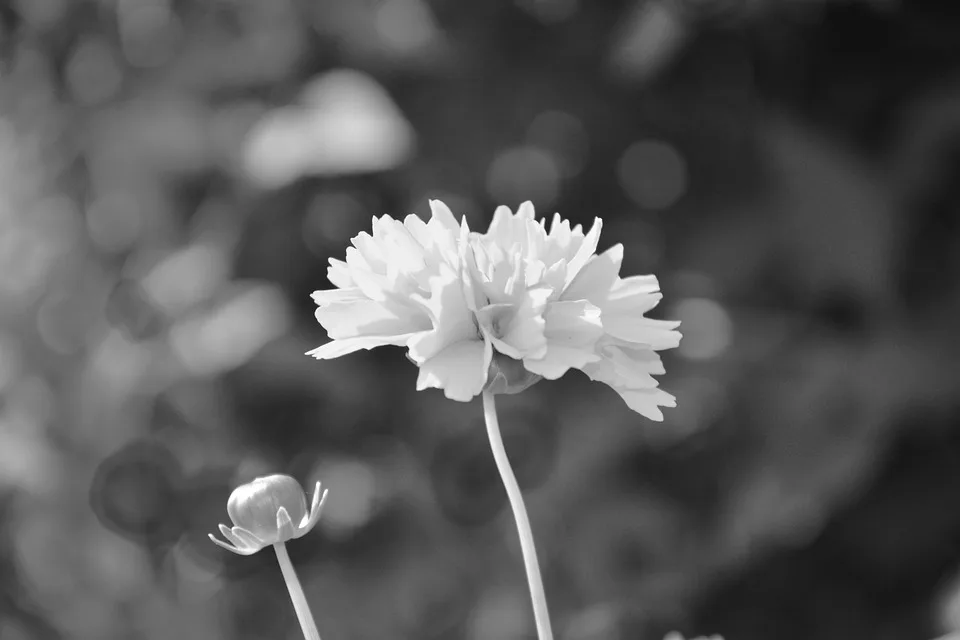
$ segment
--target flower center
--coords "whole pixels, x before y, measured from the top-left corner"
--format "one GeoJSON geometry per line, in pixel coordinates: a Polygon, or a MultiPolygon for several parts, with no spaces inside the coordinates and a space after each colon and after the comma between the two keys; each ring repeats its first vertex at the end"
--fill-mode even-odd
{"type": "Polygon", "coordinates": [[[503,303],[497,304],[490,304],[480,309],[476,313],[476,318],[478,325],[478,330],[481,336],[484,331],[492,337],[500,339],[505,335],[516,313],[515,305],[503,303]]]}

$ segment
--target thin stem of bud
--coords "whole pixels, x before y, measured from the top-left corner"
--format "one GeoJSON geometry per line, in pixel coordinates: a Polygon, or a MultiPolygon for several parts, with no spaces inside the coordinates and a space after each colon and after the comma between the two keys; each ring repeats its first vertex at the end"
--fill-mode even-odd
{"type": "Polygon", "coordinates": [[[273,546],[299,622],[306,640],[320,640],[320,636],[301,585],[290,559],[284,543],[278,541],[273,546]]]}
{"type": "Polygon", "coordinates": [[[489,391],[483,391],[484,415],[493,455],[506,490],[517,526],[539,640],[553,640],[546,598],[534,543],[533,535],[521,492],[512,469],[503,444],[496,412],[494,395],[489,391]]]}

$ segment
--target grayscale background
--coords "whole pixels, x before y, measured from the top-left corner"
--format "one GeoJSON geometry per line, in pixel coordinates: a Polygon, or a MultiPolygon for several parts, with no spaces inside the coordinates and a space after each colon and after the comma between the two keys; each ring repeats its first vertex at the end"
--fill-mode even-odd
{"type": "Polygon", "coordinates": [[[301,637],[273,555],[233,556],[209,543],[233,487],[260,474],[285,471],[307,485],[320,478],[331,493],[321,525],[289,546],[325,640],[531,640],[534,633],[514,525],[485,437],[480,403],[461,404],[415,389],[416,370],[395,347],[319,363],[302,354],[326,341],[308,294],[326,287],[325,267],[375,215],[428,215],[427,199],[441,198],[476,228],[485,227],[496,205],[532,200],[540,214],[605,223],[600,248],[625,244],[624,274],[656,273],[666,297],[653,316],[683,320],[681,348],[666,353],[661,386],[679,399],[660,424],[629,411],[612,390],[575,372],[500,401],[503,432],[531,511],[557,640],[660,640],[670,630],[742,640],[929,640],[960,627],[960,9],[950,1],[850,0],[0,0],[0,640],[275,640],[301,637]]]}

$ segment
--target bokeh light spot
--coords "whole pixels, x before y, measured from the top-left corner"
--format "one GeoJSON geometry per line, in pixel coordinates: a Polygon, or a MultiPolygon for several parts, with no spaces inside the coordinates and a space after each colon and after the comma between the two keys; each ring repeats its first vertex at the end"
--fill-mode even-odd
{"type": "Polygon", "coordinates": [[[86,214],[87,231],[92,241],[106,251],[121,251],[128,248],[137,241],[144,227],[141,208],[135,198],[131,194],[115,191],[106,194],[95,200],[88,208],[86,214]]]}
{"type": "Polygon", "coordinates": [[[516,0],[518,6],[545,24],[551,24],[561,22],[572,18],[577,12],[579,8],[579,0],[516,0]]]}
{"type": "Polygon", "coordinates": [[[315,476],[323,481],[323,488],[330,489],[320,522],[327,531],[338,536],[345,536],[367,523],[374,513],[377,494],[377,483],[375,473],[369,466],[358,460],[348,459],[338,459],[322,461],[315,476]]]}
{"type": "Polygon", "coordinates": [[[487,189],[495,201],[512,206],[531,199],[538,207],[551,205],[558,198],[560,189],[560,170],[554,157],[549,153],[539,148],[528,146],[505,150],[494,159],[489,168],[487,175],[487,189]]]}
{"type": "Polygon", "coordinates": [[[374,19],[376,28],[378,32],[388,46],[402,52],[409,52],[418,50],[429,45],[436,35],[436,29],[429,11],[420,0],[382,0],[376,10],[374,19]]]}
{"type": "Polygon", "coordinates": [[[495,638],[525,638],[530,630],[531,623],[529,614],[523,606],[524,599],[518,594],[508,590],[503,589],[490,592],[483,597],[474,610],[471,617],[469,639],[474,640],[485,640],[495,638]]]}
{"type": "Polygon", "coordinates": [[[687,190],[687,166],[681,154],[670,144],[655,140],[645,140],[634,143],[626,150],[620,159],[618,166],[618,175],[621,186],[629,197],[637,204],[645,208],[658,210],[668,208],[677,202],[687,190]]]}
{"type": "Polygon", "coordinates": [[[22,358],[22,349],[19,338],[12,333],[0,330],[0,392],[18,377],[21,368],[22,358]]]}
{"type": "Polygon", "coordinates": [[[189,307],[209,298],[227,277],[229,269],[227,256],[216,246],[198,243],[186,247],[167,256],[152,269],[143,279],[142,286],[149,299],[159,308],[172,315],[180,314],[189,307]]]}
{"type": "Polygon", "coordinates": [[[172,11],[169,0],[119,0],[117,4],[117,15],[125,57],[131,65],[139,67],[155,67],[164,64],[176,50],[176,46],[182,31],[177,17],[172,11]]]}
{"type": "Polygon", "coordinates": [[[122,72],[111,50],[105,42],[97,38],[89,38],[80,42],[69,59],[66,70],[66,78],[71,91],[80,103],[90,105],[109,100],[118,90],[122,80],[122,72]]]}
{"type": "Polygon", "coordinates": [[[672,316],[681,321],[682,340],[679,347],[679,353],[684,357],[694,360],[705,360],[714,358],[722,354],[731,344],[733,337],[733,324],[727,312],[717,301],[707,298],[689,298],[678,302],[672,316]]]}
{"type": "MultiPolygon", "coordinates": [[[[15,0],[13,4],[16,5],[16,10],[33,29],[39,29],[50,26],[60,20],[65,11],[68,0],[15,0]]],[[[0,634],[0,637],[7,637],[0,634]]]]}
{"type": "Polygon", "coordinates": [[[282,107],[269,112],[249,131],[244,148],[244,166],[249,176],[262,187],[278,188],[304,175],[340,175],[384,171],[400,165],[413,153],[415,132],[385,89],[373,78],[357,71],[341,69],[328,72],[309,82],[302,92],[299,104],[282,107]]]}
{"type": "Polygon", "coordinates": [[[213,375],[233,369],[244,364],[269,342],[281,336],[288,328],[290,321],[286,300],[274,285],[255,285],[233,295],[208,313],[182,321],[171,330],[171,346],[185,368],[196,375],[213,375]]]}
{"type": "Polygon", "coordinates": [[[553,110],[543,112],[536,116],[529,126],[527,132],[527,140],[531,145],[548,150],[555,158],[564,177],[569,178],[581,172],[586,163],[588,153],[589,139],[587,132],[580,119],[569,113],[562,111],[553,110]]]}
{"type": "Polygon", "coordinates": [[[321,256],[326,256],[329,250],[327,246],[339,246],[345,244],[369,222],[369,217],[362,203],[350,193],[340,191],[317,194],[310,202],[302,223],[302,232],[305,245],[314,253],[321,256]]]}
{"type": "Polygon", "coordinates": [[[612,605],[600,604],[588,608],[575,614],[568,624],[564,637],[568,640],[620,640],[621,636],[618,626],[619,622],[618,616],[612,605]]]}

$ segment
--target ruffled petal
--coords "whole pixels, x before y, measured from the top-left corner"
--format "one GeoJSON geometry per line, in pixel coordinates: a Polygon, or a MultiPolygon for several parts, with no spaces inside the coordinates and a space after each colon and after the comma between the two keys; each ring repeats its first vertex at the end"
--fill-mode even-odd
{"type": "Polygon", "coordinates": [[[514,241],[513,214],[507,206],[501,205],[496,208],[487,231],[486,236],[494,242],[502,246],[510,246],[514,241]]]}
{"type": "Polygon", "coordinates": [[[386,263],[388,276],[393,272],[409,276],[413,276],[422,271],[426,266],[424,248],[413,236],[403,224],[392,219],[382,222],[379,243],[379,248],[386,263]]]}
{"type": "Polygon", "coordinates": [[[561,377],[572,368],[580,369],[601,358],[593,351],[582,347],[571,347],[556,345],[549,345],[544,357],[539,359],[525,358],[523,362],[526,369],[547,379],[554,380],[561,377]]]}
{"type": "Polygon", "coordinates": [[[366,299],[360,299],[343,302],[334,302],[318,308],[315,313],[316,319],[325,328],[332,339],[342,339],[362,336],[406,334],[430,329],[430,322],[426,313],[416,311],[411,307],[401,307],[397,305],[390,305],[366,299]]]}
{"type": "Polygon", "coordinates": [[[546,326],[545,334],[551,344],[576,345],[593,345],[603,334],[600,308],[585,300],[553,302],[547,305],[544,314],[546,326]]]}
{"type": "Polygon", "coordinates": [[[592,380],[602,382],[611,386],[633,389],[655,388],[659,383],[651,376],[662,372],[662,364],[655,352],[647,350],[625,350],[618,347],[607,347],[602,350],[602,359],[584,366],[583,370],[592,380]]]}
{"type": "Polygon", "coordinates": [[[489,302],[482,290],[482,279],[476,259],[475,243],[471,241],[469,228],[465,218],[463,218],[458,243],[458,250],[459,270],[464,298],[469,312],[475,312],[489,302]]]}
{"type": "Polygon", "coordinates": [[[341,260],[330,258],[327,273],[327,277],[331,284],[339,288],[351,288],[355,286],[351,276],[348,264],[341,260]]]}
{"type": "MultiPolygon", "coordinates": [[[[383,250],[378,241],[372,236],[365,232],[361,232],[351,240],[353,244],[363,261],[363,268],[379,274],[385,273],[386,269],[386,263],[384,259],[383,250]]],[[[353,267],[349,252],[347,262],[353,267]]]]}
{"type": "Polygon", "coordinates": [[[486,383],[488,371],[492,357],[492,347],[489,341],[473,340],[465,340],[448,346],[440,352],[420,365],[417,383],[417,390],[432,388],[443,389],[445,395],[448,399],[467,402],[481,393],[486,383]]]}
{"type": "Polygon", "coordinates": [[[306,355],[322,360],[336,358],[356,351],[390,345],[397,346],[405,346],[409,340],[420,334],[414,333],[383,336],[365,336],[331,341],[306,353],[306,355]]]}
{"type": "Polygon", "coordinates": [[[595,346],[603,334],[600,311],[596,306],[586,301],[562,301],[548,304],[544,315],[547,346],[545,355],[540,358],[524,358],[524,364],[527,369],[549,379],[558,379],[571,368],[581,368],[590,363],[600,360],[600,356],[596,353],[595,346]]]}
{"type": "Polygon", "coordinates": [[[663,415],[659,407],[676,407],[676,400],[674,396],[658,388],[648,389],[629,389],[615,388],[614,390],[623,398],[628,407],[649,419],[659,422],[663,420],[663,415]]]}
{"type": "MultiPolygon", "coordinates": [[[[567,282],[570,283],[587,263],[595,254],[602,227],[602,220],[596,217],[594,223],[590,230],[586,235],[577,250],[575,255],[570,259],[567,269],[567,282]]],[[[619,261],[618,259],[617,272],[619,272],[619,261]]],[[[621,261],[622,259],[622,247],[621,249],[621,261]]]]}
{"type": "Polygon", "coordinates": [[[603,323],[606,333],[616,338],[626,341],[645,345],[655,350],[660,350],[674,348],[680,344],[681,334],[675,330],[681,323],[677,321],[669,321],[638,317],[634,315],[621,314],[608,316],[605,312],[603,318],[603,323]]]}
{"type": "Polygon", "coordinates": [[[618,276],[623,257],[623,248],[621,244],[616,244],[602,254],[592,257],[570,282],[561,296],[561,300],[586,300],[602,308],[612,287],[618,276]]]}
{"type": "Polygon", "coordinates": [[[632,297],[638,295],[657,293],[660,289],[657,277],[653,275],[637,275],[624,278],[618,279],[611,288],[609,299],[612,301],[632,297]]]}
{"type": "Polygon", "coordinates": [[[387,298],[386,292],[390,287],[384,274],[385,270],[379,273],[374,272],[373,268],[359,250],[354,247],[348,247],[346,251],[346,263],[348,267],[350,277],[355,286],[361,290],[370,300],[382,301],[387,298]]]}
{"type": "Polygon", "coordinates": [[[427,330],[410,341],[408,354],[414,362],[421,364],[433,357],[450,345],[461,341],[477,338],[477,330],[473,315],[467,306],[460,275],[444,264],[439,274],[430,280],[431,293],[430,298],[416,298],[415,302],[421,305],[428,313],[432,322],[427,330]]]}
{"type": "Polygon", "coordinates": [[[437,219],[432,219],[427,223],[412,213],[404,219],[404,226],[412,237],[422,247],[428,263],[434,269],[442,262],[455,266],[457,265],[457,228],[451,229],[437,219]]]}
{"type": "Polygon", "coordinates": [[[546,353],[547,341],[545,334],[545,325],[544,312],[551,290],[543,288],[526,291],[519,306],[500,337],[501,344],[507,347],[510,351],[497,348],[505,354],[516,359],[521,359],[525,357],[541,357],[546,353]]]}
{"type": "Polygon", "coordinates": [[[446,204],[439,200],[430,200],[429,204],[431,211],[431,222],[436,221],[437,224],[450,231],[456,233],[459,226],[452,212],[446,204]]]}
{"type": "Polygon", "coordinates": [[[311,295],[313,301],[320,306],[324,306],[332,303],[349,302],[366,299],[360,288],[340,288],[342,289],[322,290],[315,291],[311,295]]]}

